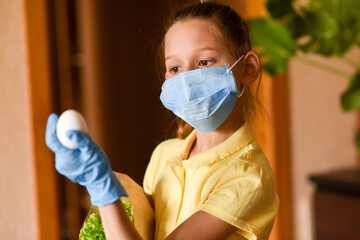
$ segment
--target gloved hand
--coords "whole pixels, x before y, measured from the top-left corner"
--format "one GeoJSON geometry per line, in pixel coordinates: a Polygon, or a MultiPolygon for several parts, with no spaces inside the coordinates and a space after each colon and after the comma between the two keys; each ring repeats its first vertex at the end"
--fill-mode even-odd
{"type": "Polygon", "coordinates": [[[112,203],[119,199],[122,196],[127,196],[127,193],[111,169],[109,160],[103,151],[90,137],[87,133],[73,130],[66,132],[66,134],[70,140],[77,144],[78,148],[76,149],[69,149],[62,145],[58,139],[56,133],[56,125],[59,117],[55,114],[51,114],[48,119],[46,131],[46,144],[55,154],[55,167],[58,172],[68,178],[72,181],[86,187],[91,199],[92,204],[95,206],[104,206],[112,203]]]}

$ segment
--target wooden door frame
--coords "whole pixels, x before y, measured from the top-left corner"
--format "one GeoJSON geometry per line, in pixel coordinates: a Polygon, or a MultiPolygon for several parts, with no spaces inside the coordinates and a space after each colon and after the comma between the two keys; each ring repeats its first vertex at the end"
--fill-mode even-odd
{"type": "MultiPolygon", "coordinates": [[[[262,82],[260,91],[263,96],[263,104],[269,115],[269,124],[261,122],[256,122],[255,125],[258,129],[255,130],[255,135],[263,149],[269,160],[274,172],[276,184],[276,189],[280,199],[280,207],[270,239],[273,240],[284,240],[293,239],[292,193],[291,173],[290,128],[289,93],[289,86],[287,73],[273,78],[265,74],[262,75],[262,82]]],[[[265,0],[256,1],[246,0],[246,17],[266,17],[267,13],[265,6],[265,0]]]]}
{"type": "Polygon", "coordinates": [[[26,30],[26,45],[28,61],[28,87],[29,95],[31,140],[32,142],[32,153],[33,171],[36,201],[36,233],[37,239],[44,240],[50,239],[55,240],[60,239],[60,230],[56,175],[54,164],[54,156],[50,150],[45,146],[45,133],[47,118],[54,108],[53,99],[51,95],[52,90],[51,81],[50,41],[48,23],[48,6],[46,0],[35,0],[31,1],[24,1],[24,15],[26,30]]]}

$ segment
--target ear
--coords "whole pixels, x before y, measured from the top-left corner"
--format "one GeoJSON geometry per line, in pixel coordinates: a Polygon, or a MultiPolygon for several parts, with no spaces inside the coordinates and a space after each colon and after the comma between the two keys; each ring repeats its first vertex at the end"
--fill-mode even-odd
{"type": "Polygon", "coordinates": [[[249,51],[244,57],[244,69],[241,83],[246,86],[250,85],[252,83],[257,79],[259,75],[261,70],[260,61],[258,55],[253,51],[249,51]]]}

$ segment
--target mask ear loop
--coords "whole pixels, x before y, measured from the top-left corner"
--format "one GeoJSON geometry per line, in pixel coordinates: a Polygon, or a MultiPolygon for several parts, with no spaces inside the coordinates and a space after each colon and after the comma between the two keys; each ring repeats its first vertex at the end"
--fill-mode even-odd
{"type": "Polygon", "coordinates": [[[244,56],[245,55],[242,55],[229,69],[226,71],[229,72],[244,56]]]}
{"type": "MultiPolygon", "coordinates": [[[[243,54],[227,71],[228,72],[241,60],[244,56],[243,54]]],[[[238,97],[239,98],[243,95],[245,88],[245,86],[243,86],[243,88],[241,92],[238,92],[237,98],[238,97]]]]}
{"type": "Polygon", "coordinates": [[[238,92],[237,97],[239,98],[243,95],[245,88],[245,86],[243,86],[243,88],[241,92],[238,92]]]}

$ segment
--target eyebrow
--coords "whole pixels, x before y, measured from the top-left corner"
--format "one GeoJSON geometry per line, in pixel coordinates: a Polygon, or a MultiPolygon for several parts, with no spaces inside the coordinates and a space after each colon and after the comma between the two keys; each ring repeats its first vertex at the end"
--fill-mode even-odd
{"type": "Polygon", "coordinates": [[[210,47],[206,47],[198,49],[201,51],[211,50],[212,51],[216,51],[216,48],[210,47]]]}
{"type": "MultiPolygon", "coordinates": [[[[201,48],[196,51],[216,51],[216,48],[210,47],[203,47],[205,48],[201,48]]],[[[167,56],[165,59],[165,61],[169,59],[174,57],[174,55],[170,55],[171,56],[167,56]]]]}

